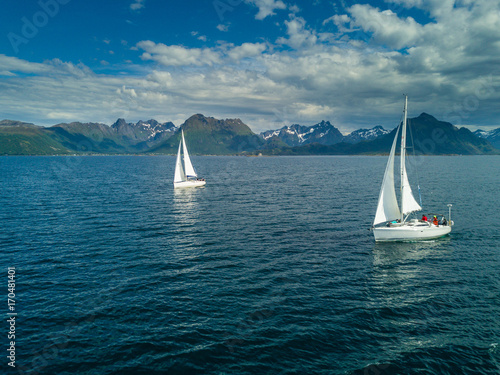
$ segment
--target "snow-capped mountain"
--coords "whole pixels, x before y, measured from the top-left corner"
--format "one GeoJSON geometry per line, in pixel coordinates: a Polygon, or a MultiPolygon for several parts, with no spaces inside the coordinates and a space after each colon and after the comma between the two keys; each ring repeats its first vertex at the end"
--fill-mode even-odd
{"type": "Polygon", "coordinates": [[[490,131],[476,130],[473,134],[481,138],[488,140],[495,148],[500,149],[500,128],[495,129],[490,131]]]}
{"type": "Polygon", "coordinates": [[[347,143],[357,143],[363,141],[376,139],[380,136],[390,133],[390,131],[386,130],[381,126],[376,126],[371,129],[361,129],[354,131],[348,135],[344,137],[343,141],[347,143]]]}
{"type": "Polygon", "coordinates": [[[296,124],[289,126],[284,126],[283,128],[275,130],[270,130],[259,134],[265,140],[271,140],[272,137],[276,137],[291,147],[296,146],[314,143],[318,143],[328,145],[334,144],[342,142],[343,137],[339,130],[332,125],[329,121],[323,121],[312,126],[304,126],[296,124]]]}
{"type": "Polygon", "coordinates": [[[170,137],[177,129],[175,125],[171,122],[160,123],[153,119],[146,121],[139,121],[136,123],[127,123],[125,120],[120,118],[110,128],[115,129],[118,134],[129,139],[129,140],[141,142],[142,141],[153,141],[164,138],[170,137]]]}
{"type": "MultiPolygon", "coordinates": [[[[338,130],[327,121],[311,126],[294,125],[256,135],[239,119],[220,120],[198,114],[192,116],[182,124],[191,152],[212,155],[236,154],[299,155],[329,155],[376,154],[387,153],[392,143],[392,136],[379,126],[372,129],[362,129],[343,137],[338,130]],[[300,146],[291,148],[285,142],[300,146]],[[367,141],[350,144],[349,139],[353,142],[365,140],[367,141]]],[[[179,127],[170,122],[162,123],[152,120],[129,123],[120,118],[111,126],[100,123],[86,123],[76,122],[59,124],[47,127],[11,120],[0,121],[0,155],[45,155],[68,154],[120,154],[163,153],[176,154],[180,137],[179,127]],[[13,138],[12,133],[23,135],[13,138]]],[[[447,122],[440,121],[428,114],[424,113],[415,118],[408,119],[412,125],[417,153],[430,154],[455,154],[472,155],[489,154],[496,155],[500,154],[499,136],[500,129],[489,131],[477,131],[475,135],[466,128],[458,128],[447,122]],[[447,139],[432,151],[420,146],[432,137],[437,128],[442,134],[441,139],[447,139]]]]}
{"type": "Polygon", "coordinates": [[[378,137],[390,133],[381,126],[376,126],[371,129],[360,129],[353,132],[346,136],[342,135],[339,130],[332,125],[327,120],[312,126],[304,126],[296,124],[290,126],[286,126],[280,129],[265,131],[259,135],[265,140],[270,140],[274,137],[276,137],[291,147],[314,143],[318,143],[326,145],[333,145],[341,142],[352,143],[357,143],[366,140],[372,140],[378,137]]]}

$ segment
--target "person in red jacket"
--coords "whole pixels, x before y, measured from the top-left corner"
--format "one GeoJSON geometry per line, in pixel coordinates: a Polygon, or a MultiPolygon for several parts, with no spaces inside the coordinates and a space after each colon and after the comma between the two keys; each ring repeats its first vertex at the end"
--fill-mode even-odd
{"type": "Polygon", "coordinates": [[[426,214],[423,214],[421,220],[423,222],[427,222],[428,220],[428,218],[424,215],[426,214]]]}

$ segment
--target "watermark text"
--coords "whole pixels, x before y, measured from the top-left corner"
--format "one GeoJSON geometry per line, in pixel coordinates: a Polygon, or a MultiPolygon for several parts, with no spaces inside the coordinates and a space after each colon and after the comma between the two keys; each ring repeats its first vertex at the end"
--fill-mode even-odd
{"type": "Polygon", "coordinates": [[[8,366],[16,367],[16,318],[17,314],[16,309],[16,284],[15,280],[16,274],[15,267],[8,267],[7,274],[8,283],[7,306],[8,311],[7,315],[8,317],[7,322],[9,327],[7,331],[8,345],[7,352],[8,366]]]}

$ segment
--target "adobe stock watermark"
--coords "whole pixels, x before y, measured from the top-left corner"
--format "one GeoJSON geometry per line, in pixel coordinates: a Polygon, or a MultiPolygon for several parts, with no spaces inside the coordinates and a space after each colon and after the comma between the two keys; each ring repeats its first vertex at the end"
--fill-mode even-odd
{"type": "Polygon", "coordinates": [[[226,339],[224,343],[231,353],[235,353],[237,347],[245,344],[247,340],[254,336],[257,330],[274,315],[276,314],[281,303],[275,300],[285,298],[285,293],[282,291],[272,293],[270,297],[272,300],[264,307],[253,312],[244,319],[241,320],[235,329],[230,332],[225,332],[224,335],[226,339]]]}
{"type": "Polygon", "coordinates": [[[473,93],[464,98],[461,103],[457,103],[449,110],[443,114],[443,120],[449,122],[456,126],[463,125],[463,120],[468,118],[472,113],[478,110],[480,106],[480,102],[488,98],[495,93],[495,86],[492,74],[491,74],[480,81],[478,86],[473,93]]]}
{"type": "Polygon", "coordinates": [[[223,335],[226,337],[225,344],[231,353],[235,352],[237,346],[245,344],[245,341],[251,337],[260,326],[260,325],[264,323],[266,319],[270,317],[274,314],[274,310],[270,309],[262,309],[254,312],[249,316],[241,321],[237,326],[235,330],[231,333],[227,332],[223,335]]]}
{"type": "Polygon", "coordinates": [[[23,44],[27,44],[31,39],[35,38],[41,28],[45,27],[49,23],[49,19],[53,18],[59,14],[61,6],[67,4],[72,0],[39,0],[38,4],[41,9],[37,11],[29,18],[25,16],[21,18],[22,25],[18,34],[12,31],[7,34],[7,37],[15,53],[19,53],[19,47],[23,44]]]}
{"type": "Polygon", "coordinates": [[[243,0],[214,0],[213,2],[213,6],[221,22],[224,21],[224,15],[226,12],[230,12],[234,11],[235,8],[243,2],[243,0]]]}
{"type": "Polygon", "coordinates": [[[60,331],[47,334],[47,343],[41,348],[35,351],[31,352],[30,357],[16,367],[18,374],[23,375],[37,375],[43,373],[47,373],[47,367],[57,359],[76,337],[83,334],[87,336],[91,333],[95,331],[95,322],[98,317],[99,312],[106,304],[112,296],[118,296],[125,288],[125,286],[120,285],[111,288],[106,294],[98,294],[93,301],[93,305],[87,306],[90,307],[90,311],[85,311],[82,317],[76,317],[73,321],[65,323],[60,331]]]}
{"type": "MultiPolygon", "coordinates": [[[[448,110],[442,114],[442,121],[448,122],[457,127],[458,127],[464,124],[464,120],[470,117],[475,112],[479,110],[481,101],[488,99],[495,91],[493,77],[491,74],[488,76],[483,78],[473,93],[465,97],[462,101],[455,104],[448,110]]],[[[425,154],[434,154],[440,145],[446,144],[449,140],[445,132],[442,128],[436,128],[432,130],[430,138],[423,139],[415,141],[415,146],[422,153],[415,158],[415,163],[420,166],[423,163],[425,154]]]]}

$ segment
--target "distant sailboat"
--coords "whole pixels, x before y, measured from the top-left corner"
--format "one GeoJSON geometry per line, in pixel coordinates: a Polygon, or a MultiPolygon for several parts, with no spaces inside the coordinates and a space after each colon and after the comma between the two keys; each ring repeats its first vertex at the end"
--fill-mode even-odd
{"type": "Polygon", "coordinates": [[[437,238],[444,236],[451,232],[451,227],[453,223],[451,220],[451,205],[448,205],[449,209],[448,222],[443,215],[439,215],[441,219],[436,225],[430,221],[421,221],[414,219],[407,221],[409,215],[413,212],[422,210],[421,206],[414,198],[408,179],[405,160],[406,148],[407,108],[407,96],[405,96],[404,114],[402,123],[397,129],[390,153],[385,172],[379,197],[377,209],[373,225],[374,236],[376,241],[406,241],[425,240],[437,238]],[[399,207],[394,184],[394,165],[396,146],[400,130],[401,131],[400,180],[400,205],[399,207]],[[375,227],[383,223],[387,225],[375,227]]]}
{"type": "Polygon", "coordinates": [[[199,179],[195,170],[191,162],[185,140],[182,128],[181,131],[181,139],[179,145],[176,161],[175,171],[174,178],[174,188],[189,187],[197,187],[205,185],[206,183],[205,179],[199,179]],[[182,148],[182,155],[181,155],[181,146],[182,148]]]}

